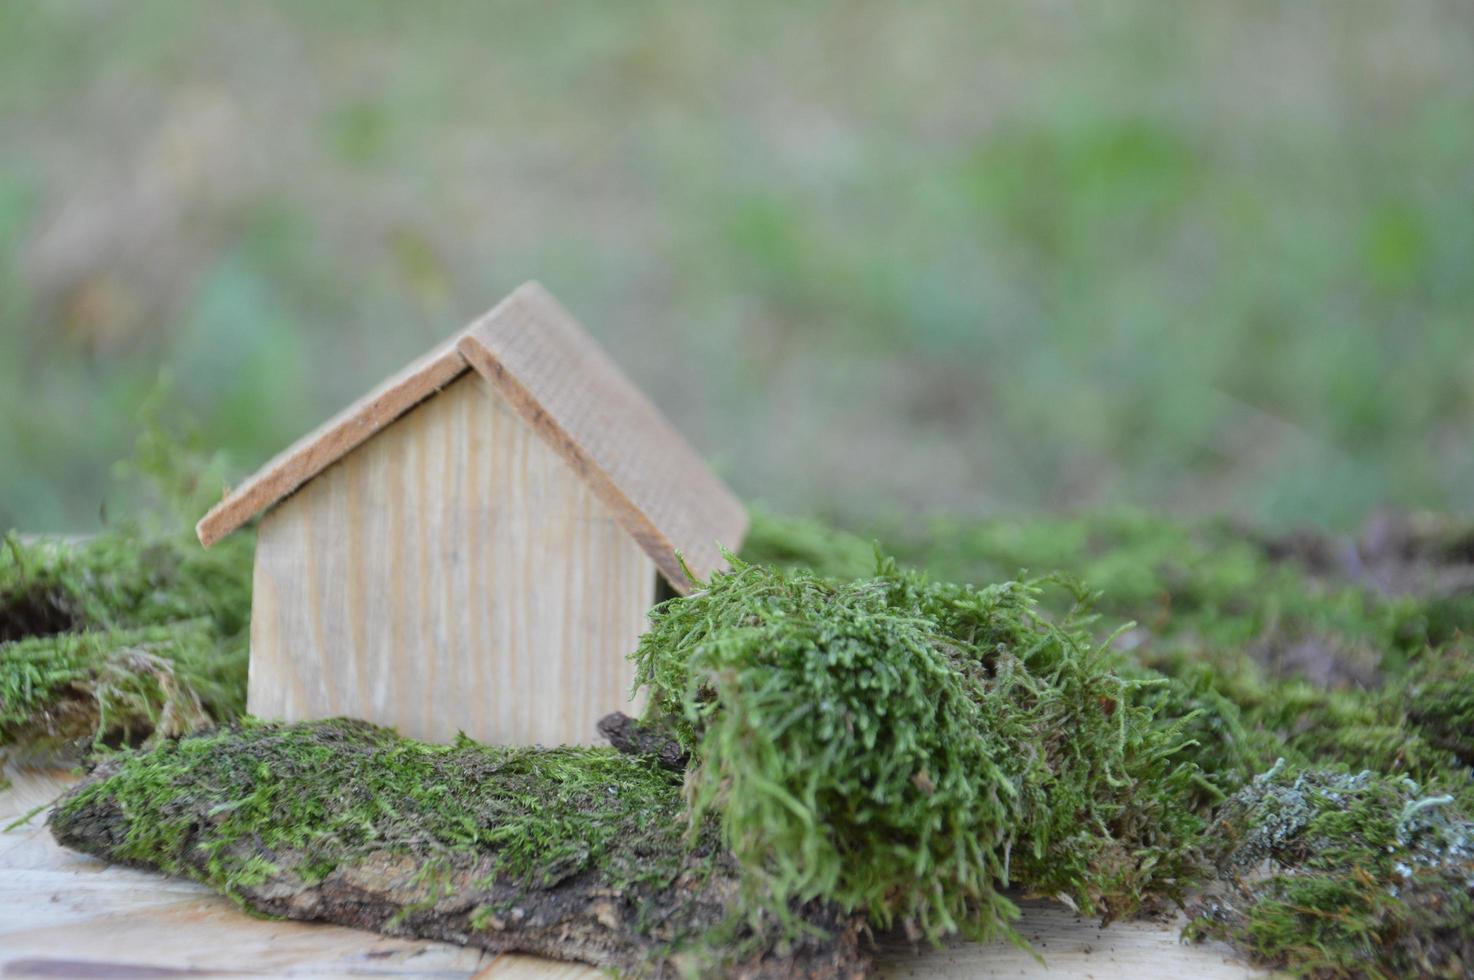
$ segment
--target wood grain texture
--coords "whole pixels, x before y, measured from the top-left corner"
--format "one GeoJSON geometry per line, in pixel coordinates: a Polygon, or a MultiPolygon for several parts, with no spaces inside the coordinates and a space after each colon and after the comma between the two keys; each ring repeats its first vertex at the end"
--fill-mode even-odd
{"type": "Polygon", "coordinates": [[[674,554],[679,550],[697,576],[704,578],[725,565],[718,545],[738,550],[747,529],[747,512],[741,503],[656,408],[558,302],[535,282],[523,285],[465,333],[458,345],[464,357],[549,444],[578,472],[679,591],[691,589],[674,554]]]}
{"type": "Polygon", "coordinates": [[[291,494],[341,458],[385,428],[409,410],[466,371],[467,365],[456,349],[457,338],[453,337],[381,384],[377,388],[269,461],[259,472],[229,493],[199,521],[195,531],[206,548],[291,494]]]}
{"type": "MultiPolygon", "coordinates": [[[[0,834],[0,977],[162,977],[179,975],[304,977],[363,976],[514,980],[592,980],[606,975],[588,967],[517,955],[495,956],[448,944],[394,939],[337,926],[257,919],[248,915],[226,899],[192,883],[106,864],[57,847],[39,816],[17,830],[0,834]]],[[[1172,977],[1224,980],[1268,976],[1228,959],[1224,946],[1179,944],[1175,926],[1131,922],[1103,929],[1050,902],[1026,902],[1019,928],[1043,957],[1043,963],[1004,941],[986,944],[956,943],[937,949],[884,944],[876,957],[878,977],[914,980],[1008,977],[1092,977],[1101,980],[1172,977]]],[[[0,827],[58,795],[75,777],[12,771],[13,787],[0,793],[0,827]]]]}
{"type": "Polygon", "coordinates": [[[1107,928],[1049,899],[1020,901],[1021,919],[1015,924],[1032,948],[1024,950],[1003,939],[983,944],[955,939],[938,948],[915,947],[897,938],[881,938],[875,957],[875,974],[881,977],[926,980],[971,980],[984,977],[1074,978],[1078,980],[1177,978],[1184,980],[1244,980],[1271,975],[1237,960],[1226,943],[1183,944],[1178,938],[1185,921],[1180,918],[1162,922],[1136,921],[1115,923],[1107,928]]]}
{"type": "Polygon", "coordinates": [[[449,742],[459,730],[487,743],[595,743],[597,719],[625,706],[634,671],[625,657],[635,646],[654,596],[656,568],[583,481],[476,376],[468,374],[336,463],[267,515],[259,530],[253,601],[248,709],[257,716],[292,721],[346,715],[395,727],[407,736],[449,742]]]}

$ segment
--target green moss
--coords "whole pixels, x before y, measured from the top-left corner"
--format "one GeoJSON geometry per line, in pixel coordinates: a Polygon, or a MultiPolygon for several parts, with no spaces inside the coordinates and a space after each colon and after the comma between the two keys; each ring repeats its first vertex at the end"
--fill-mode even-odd
{"type": "Polygon", "coordinates": [[[1206,901],[1188,930],[1189,934],[1234,940],[1264,963],[1316,976],[1466,976],[1474,966],[1474,823],[1452,796],[1431,794],[1411,779],[1322,769],[1300,770],[1279,763],[1224,805],[1208,839],[1220,846],[1217,855],[1226,880],[1234,884],[1206,901]]]}
{"type": "Polygon", "coordinates": [[[716,814],[757,901],[768,908],[821,897],[932,938],[958,930],[977,936],[996,935],[1016,913],[1005,887],[1070,896],[1082,907],[1110,914],[1134,910],[1146,892],[1167,896],[1181,891],[1199,822],[1184,804],[1196,777],[1173,723],[1160,724],[1134,695],[1146,681],[1115,673],[1111,654],[1077,628],[1055,626],[1037,614],[1033,585],[1011,583],[980,589],[935,583],[883,561],[875,577],[846,583],[737,562],[691,595],[659,606],[636,655],[639,683],[650,684],[649,721],[670,726],[699,762],[691,779],[695,815],[716,814]]]}
{"type": "Polygon", "coordinates": [[[463,854],[490,859],[485,873],[538,885],[594,868],[614,887],[669,880],[679,871],[686,852],[680,778],[647,763],[603,749],[541,749],[491,747],[464,740],[448,746],[423,744],[365,723],[341,720],[291,726],[250,723],[159,745],[148,752],[124,756],[110,777],[90,784],[62,804],[53,819],[64,821],[106,799],[129,816],[124,836],[114,844],[112,857],[198,878],[228,894],[269,872],[270,854],[294,852],[318,879],[367,853],[396,849],[415,856],[429,891],[437,864],[463,854]],[[203,796],[214,802],[209,829],[198,827],[194,811],[177,803],[203,796]],[[208,859],[202,864],[190,850],[201,849],[208,859]]]}
{"type": "Polygon", "coordinates": [[[1396,669],[1435,637],[1445,637],[1459,624],[1457,606],[1439,598],[1388,594],[1330,570],[1315,567],[1337,543],[1315,539],[1270,539],[1226,522],[1191,523],[1129,512],[1090,516],[934,523],[924,535],[899,535],[887,541],[902,557],[942,578],[958,581],[994,581],[1019,575],[1021,569],[1064,573],[1100,595],[1100,613],[1137,622],[1154,636],[1192,645],[1199,656],[1210,658],[1219,652],[1250,653],[1285,674],[1313,673],[1320,682],[1337,686],[1362,684],[1388,667],[1396,669]]]}
{"type": "Polygon", "coordinates": [[[39,541],[24,545],[12,535],[0,557],[0,753],[25,754],[69,753],[75,745],[134,744],[154,734],[170,737],[238,716],[244,709],[251,542],[247,536],[205,553],[196,542],[152,536],[135,525],[80,542],[39,541]]]}
{"type": "Polygon", "coordinates": [[[1415,661],[1395,692],[1395,697],[1404,708],[1407,717],[1425,739],[1455,756],[1466,765],[1474,765],[1474,650],[1460,637],[1459,641],[1427,653],[1415,661]]]}
{"type": "Polygon", "coordinates": [[[172,736],[237,717],[244,709],[253,540],[250,534],[236,535],[206,552],[194,538],[189,526],[203,506],[206,465],[152,431],[144,436],[129,471],[151,488],[158,504],[148,514],[80,542],[49,539],[24,541],[13,533],[0,540],[0,754],[63,753],[79,745],[134,744],[153,735],[172,736]]]}
{"type": "MultiPolygon", "coordinates": [[[[1302,535],[1274,538],[1226,521],[1187,522],[1134,512],[1059,517],[1005,518],[965,522],[942,519],[920,527],[890,528],[877,534],[884,551],[940,580],[983,583],[1057,573],[1099,595],[1097,610],[1114,621],[1134,620],[1152,640],[1170,639],[1200,659],[1247,653],[1284,675],[1306,674],[1322,686],[1361,687],[1385,674],[1399,674],[1426,646],[1438,646],[1474,628],[1474,599],[1464,590],[1451,593],[1437,581],[1436,570],[1467,555],[1468,528],[1457,522],[1416,519],[1361,544],[1302,535]]],[[[831,577],[863,577],[871,546],[867,540],[817,522],[778,517],[758,511],[743,556],[757,563],[806,568],[831,577]]],[[[1066,612],[1076,598],[1070,590],[1053,590],[1040,596],[1044,609],[1066,612]]]]}
{"type": "Polygon", "coordinates": [[[1459,697],[1469,697],[1473,688],[1466,671],[1449,676],[1440,673],[1436,699],[1427,695],[1431,682],[1411,678],[1425,678],[1432,665],[1446,660],[1442,651],[1427,652],[1408,681],[1372,690],[1328,690],[1300,678],[1276,677],[1247,655],[1211,664],[1182,649],[1156,660],[1146,676],[1166,677],[1170,683],[1146,690],[1147,702],[1164,714],[1189,716],[1186,727],[1196,744],[1191,751],[1206,780],[1227,796],[1282,757],[1295,766],[1336,765],[1356,771],[1364,769],[1434,782],[1464,782],[1466,766],[1452,749],[1462,743],[1457,725],[1459,697]],[[1421,700],[1408,695],[1409,690],[1426,692],[1421,700]]]}
{"type": "MultiPolygon", "coordinates": [[[[1200,769],[1185,805],[1217,822],[1197,842],[1210,850],[1217,839],[1272,837],[1277,829],[1297,843],[1274,851],[1275,873],[1194,922],[1193,933],[1232,939],[1254,958],[1305,973],[1397,975],[1419,972],[1458,976],[1469,967],[1471,889],[1453,864],[1399,878],[1393,856],[1408,857],[1410,844],[1396,839],[1404,808],[1424,800],[1453,800],[1427,811],[1464,829],[1473,809],[1474,660],[1464,638],[1474,624],[1467,581],[1468,535],[1457,523],[1420,518],[1389,539],[1342,543],[1308,536],[1272,540],[1224,523],[1188,525],[1137,514],[937,524],[921,534],[882,534],[910,565],[962,581],[995,581],[1029,570],[1060,571],[1083,586],[1043,590],[1039,608],[1057,618],[1077,613],[1081,591],[1097,591],[1095,641],[1124,618],[1139,622],[1118,643],[1130,656],[1115,668],[1123,677],[1155,682],[1134,688],[1132,697],[1159,718],[1178,719],[1189,742],[1184,752],[1200,769]],[[1295,793],[1306,820],[1285,831],[1279,807],[1264,794],[1303,778],[1295,793]],[[1283,758],[1273,779],[1255,779],[1283,758]]],[[[783,528],[773,522],[759,552],[802,565],[806,553],[819,565],[850,551],[856,539],[800,524],[799,545],[788,550],[769,539],[783,528]]]]}
{"type": "Polygon", "coordinates": [[[245,658],[242,650],[222,651],[218,639],[202,621],[185,621],[178,624],[90,631],[16,641],[0,648],[0,742],[33,752],[79,744],[136,744],[150,737],[173,737],[213,725],[217,719],[236,717],[244,709],[245,658]]]}

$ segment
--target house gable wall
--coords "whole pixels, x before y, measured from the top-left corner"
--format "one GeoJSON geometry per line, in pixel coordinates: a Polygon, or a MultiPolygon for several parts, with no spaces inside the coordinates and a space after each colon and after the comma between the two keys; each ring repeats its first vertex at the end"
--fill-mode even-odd
{"type": "Polygon", "coordinates": [[[633,671],[626,658],[635,645],[654,597],[656,567],[563,459],[499,401],[480,377],[468,373],[334,464],[264,516],[257,539],[248,710],[262,717],[291,720],[347,715],[393,726],[413,737],[449,742],[459,730],[484,742],[552,744],[595,742],[594,722],[607,712],[624,709],[633,671]]]}

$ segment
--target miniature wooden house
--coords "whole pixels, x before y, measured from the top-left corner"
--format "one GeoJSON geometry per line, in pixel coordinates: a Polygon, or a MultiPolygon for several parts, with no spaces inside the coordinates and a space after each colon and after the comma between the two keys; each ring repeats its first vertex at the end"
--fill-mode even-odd
{"type": "Polygon", "coordinates": [[[485,742],[554,744],[592,742],[598,717],[627,705],[633,670],[628,661],[663,576],[678,593],[690,589],[676,552],[701,578],[722,566],[721,547],[738,548],[747,527],[745,508],[645,397],[546,290],[529,282],[476,322],[275,458],[202,518],[196,532],[206,547],[262,513],[255,560],[248,700],[252,714],[285,721],[347,715],[385,724],[417,738],[448,742],[460,731],[485,742]]]}

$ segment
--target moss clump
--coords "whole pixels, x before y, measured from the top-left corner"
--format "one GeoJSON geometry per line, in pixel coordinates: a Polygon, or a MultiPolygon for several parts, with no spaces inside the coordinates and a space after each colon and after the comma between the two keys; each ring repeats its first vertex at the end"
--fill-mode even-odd
{"type": "Polygon", "coordinates": [[[19,640],[0,648],[0,744],[31,753],[79,745],[136,744],[150,737],[173,737],[210,726],[218,718],[231,718],[242,712],[245,661],[238,651],[222,652],[217,638],[202,621],[186,621],[172,625],[109,629],[19,640]]]}
{"type": "Polygon", "coordinates": [[[1014,582],[982,589],[935,583],[883,561],[875,577],[847,583],[736,562],[689,597],[658,606],[636,656],[639,683],[651,686],[647,722],[669,725],[698,762],[691,778],[696,819],[714,813],[748,878],[749,894],[764,908],[821,897],[932,939],[953,930],[984,937],[1005,929],[1017,911],[1001,890],[1007,887],[1072,898],[1081,907],[1116,915],[1136,908],[1144,895],[1180,893],[1200,823],[1186,802],[1197,776],[1173,723],[1156,720],[1136,695],[1144,682],[1116,673],[1108,650],[1074,627],[1053,625],[1036,612],[1034,586],[1014,582]]]}
{"type": "MultiPolygon", "coordinates": [[[[1457,873],[1420,872],[1403,882],[1388,856],[1409,851],[1395,836],[1404,808],[1425,799],[1452,799],[1426,812],[1464,827],[1474,809],[1470,731],[1474,726],[1474,661],[1465,638],[1474,625],[1469,534],[1457,521],[1382,518],[1354,541],[1298,534],[1275,539],[1221,522],[1193,526],[1142,515],[936,523],[926,534],[884,536],[908,562],[944,576],[985,582],[1029,569],[1060,569],[1102,593],[1095,608],[1140,622],[1120,639],[1123,676],[1157,682],[1137,688],[1134,696],[1160,718],[1181,718],[1190,757],[1202,771],[1188,805],[1217,822],[1197,840],[1209,851],[1220,839],[1265,839],[1281,825],[1276,803],[1247,804],[1305,777],[1296,793],[1318,817],[1294,832],[1295,845],[1275,849],[1269,883],[1228,862],[1214,894],[1227,894],[1224,904],[1203,903],[1193,933],[1231,939],[1253,958],[1301,972],[1335,975],[1456,975],[1469,969],[1470,890],[1457,873]],[[1357,794],[1333,796],[1312,789],[1364,771],[1357,794]],[[1272,780],[1255,779],[1283,758],[1272,780]],[[1350,817],[1339,803],[1355,797],[1350,817]]],[[[1080,597],[1077,589],[1050,589],[1041,594],[1041,609],[1067,616],[1080,597]]],[[[828,553],[821,527],[803,527],[804,550],[823,558],[828,553]]],[[[831,537],[841,555],[855,540],[838,531],[831,537]]],[[[766,540],[764,552],[782,555],[782,547],[766,540]]]]}
{"type": "Polygon", "coordinates": [[[25,546],[12,536],[0,558],[0,621],[12,623],[9,641],[0,642],[0,750],[20,754],[70,752],[78,746],[134,744],[152,735],[173,736],[240,715],[244,708],[249,604],[250,540],[229,541],[220,551],[202,552],[197,543],[152,536],[134,525],[78,543],[40,541],[25,546]],[[56,629],[36,635],[28,632],[43,607],[56,629]],[[17,608],[30,611],[31,619],[13,614],[17,608]]]}
{"type": "Polygon", "coordinates": [[[244,709],[253,540],[240,534],[206,552],[194,541],[185,515],[199,512],[203,466],[154,433],[144,437],[133,469],[145,479],[159,501],[153,513],[83,541],[25,540],[12,533],[0,541],[0,754],[69,753],[86,745],[135,743],[154,734],[172,736],[238,716],[244,709]]]}
{"type": "Polygon", "coordinates": [[[1220,846],[1217,855],[1226,885],[1202,902],[1188,933],[1231,940],[1251,951],[1260,962],[1315,976],[1466,976],[1474,966],[1474,823],[1452,795],[1431,793],[1410,779],[1332,770],[1295,770],[1280,763],[1223,806],[1207,840],[1220,846]]]}
{"type": "Polygon", "coordinates": [[[0,620],[21,600],[33,601],[38,596],[65,621],[65,629],[41,635],[21,634],[0,644],[0,754],[69,756],[89,746],[135,744],[151,736],[173,736],[237,717],[244,711],[249,597],[250,540],[241,539],[202,559],[197,545],[152,540],[130,528],[77,544],[39,543],[21,546],[13,536],[0,563],[0,620]]]}

